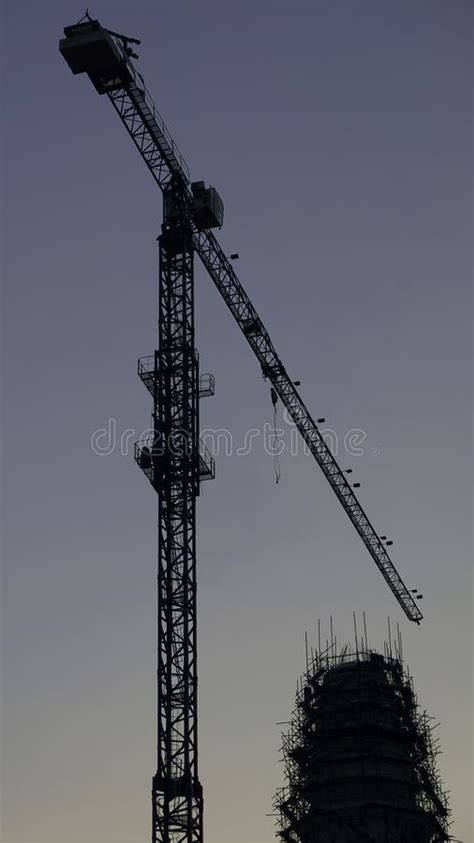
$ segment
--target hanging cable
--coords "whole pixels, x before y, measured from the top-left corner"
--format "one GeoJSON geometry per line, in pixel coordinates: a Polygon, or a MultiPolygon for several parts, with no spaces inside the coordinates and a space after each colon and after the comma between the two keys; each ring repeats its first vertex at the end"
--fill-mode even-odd
{"type": "Polygon", "coordinates": [[[279,443],[279,439],[277,431],[277,406],[278,396],[276,390],[271,386],[271,399],[273,407],[273,422],[274,444],[273,450],[274,452],[274,468],[276,485],[279,483],[281,476],[281,472],[278,449],[279,443]]]}

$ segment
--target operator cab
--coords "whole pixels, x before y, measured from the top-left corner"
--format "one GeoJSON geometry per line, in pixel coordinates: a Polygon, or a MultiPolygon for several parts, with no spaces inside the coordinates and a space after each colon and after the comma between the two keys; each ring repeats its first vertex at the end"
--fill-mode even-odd
{"type": "Polygon", "coordinates": [[[127,48],[124,41],[102,28],[98,20],[89,20],[64,28],[65,38],[61,39],[59,46],[59,50],[69,66],[73,74],[87,73],[98,93],[102,94],[122,88],[134,80],[128,56],[127,48]]]}
{"type": "Polygon", "coordinates": [[[206,189],[204,181],[191,183],[191,188],[193,197],[192,208],[192,216],[195,224],[199,231],[203,231],[210,228],[219,228],[223,225],[224,207],[222,200],[217,191],[214,187],[210,186],[206,189]]]}

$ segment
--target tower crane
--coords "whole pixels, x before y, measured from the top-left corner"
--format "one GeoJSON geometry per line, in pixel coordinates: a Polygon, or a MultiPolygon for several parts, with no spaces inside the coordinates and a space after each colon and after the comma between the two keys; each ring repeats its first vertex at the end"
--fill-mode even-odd
{"type": "Polygon", "coordinates": [[[163,195],[163,220],[159,244],[159,345],[154,354],[138,361],[138,374],[153,399],[153,433],[135,445],[135,459],[159,497],[157,682],[158,686],[157,767],[152,786],[152,843],[203,843],[203,796],[198,771],[197,708],[196,575],[196,501],[202,480],[214,477],[214,460],[199,439],[199,400],[214,393],[213,377],[199,373],[199,360],[194,341],[194,253],[198,255],[256,357],[263,375],[286,409],[407,618],[419,624],[423,614],[389,558],[385,537],[378,535],[337,462],[278,355],[268,333],[212,230],[223,223],[223,204],[215,188],[190,180],[189,168],[158,111],[133,60],[138,58],[132,47],[141,42],[107,29],[87,14],[76,24],[66,27],[58,48],[74,74],[86,73],[98,93],[108,97],[163,195]]]}

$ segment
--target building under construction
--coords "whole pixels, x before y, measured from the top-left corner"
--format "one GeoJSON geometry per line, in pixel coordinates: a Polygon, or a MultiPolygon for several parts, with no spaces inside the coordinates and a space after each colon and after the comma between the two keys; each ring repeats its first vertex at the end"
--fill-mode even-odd
{"type": "Polygon", "coordinates": [[[436,843],[451,840],[448,830],[449,809],[436,769],[437,749],[427,713],[419,710],[412,680],[401,659],[401,646],[393,650],[386,644],[384,655],[369,649],[364,641],[349,652],[348,646],[338,651],[334,640],[325,651],[320,649],[307,660],[307,669],[297,688],[296,703],[289,730],[283,737],[282,749],[286,786],[277,792],[274,805],[277,813],[280,839],[288,843],[436,843]]]}

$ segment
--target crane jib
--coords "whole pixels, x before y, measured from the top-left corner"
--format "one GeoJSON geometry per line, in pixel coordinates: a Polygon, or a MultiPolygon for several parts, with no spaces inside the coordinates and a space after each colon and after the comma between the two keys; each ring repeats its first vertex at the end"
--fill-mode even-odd
{"type": "Polygon", "coordinates": [[[236,275],[232,266],[212,233],[204,232],[195,235],[195,248],[211,277],[258,359],[264,374],[269,379],[330,484],[383,576],[407,617],[418,624],[424,616],[391,561],[386,549],[357,499],[344,473],[336,461],[279,358],[265,328],[236,275]]]}
{"type": "MultiPolygon", "coordinates": [[[[229,261],[212,232],[194,227],[193,232],[195,249],[259,361],[264,376],[268,377],[373,559],[407,617],[418,624],[424,616],[393,565],[385,547],[357,499],[349,482],[332,454],[279,358],[264,326],[229,261]]],[[[66,38],[60,41],[60,51],[74,73],[87,72],[98,93],[107,95],[159,187],[164,191],[173,179],[180,179],[184,193],[191,198],[189,169],[147,90],[144,82],[130,58],[129,40],[103,29],[98,21],[85,22],[65,29],[66,38]]]]}

